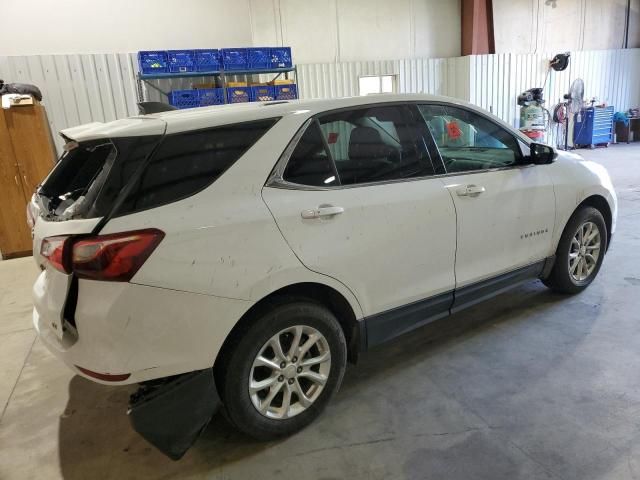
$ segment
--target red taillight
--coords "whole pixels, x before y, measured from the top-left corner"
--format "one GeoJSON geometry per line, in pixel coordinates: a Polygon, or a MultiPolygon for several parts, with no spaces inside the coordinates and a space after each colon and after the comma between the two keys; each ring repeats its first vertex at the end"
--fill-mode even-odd
{"type": "Polygon", "coordinates": [[[42,241],[40,253],[44,258],[46,258],[50,265],[59,271],[65,273],[70,273],[70,257],[69,252],[70,240],[70,236],[55,236],[46,238],[42,241]]]}
{"type": "Polygon", "coordinates": [[[32,196],[32,200],[28,203],[26,208],[27,222],[28,226],[32,229],[34,228],[37,216],[37,209],[34,205],[33,197],[32,196]]]}
{"type": "Polygon", "coordinates": [[[69,236],[58,236],[45,238],[42,242],[41,249],[41,255],[47,259],[51,266],[64,273],[74,273],[80,278],[107,281],[129,281],[135,274],[164,237],[164,233],[156,229],[146,229],[142,230],[75,239],[69,236]]]}
{"type": "Polygon", "coordinates": [[[71,261],[73,273],[80,278],[108,281],[129,281],[144,263],[163,238],[165,234],[156,228],[136,231],[104,235],[80,239],[74,242],[71,261]]]}
{"type": "Polygon", "coordinates": [[[131,373],[121,374],[108,374],[96,372],[90,370],[76,365],[77,368],[83,373],[89,376],[100,380],[107,381],[115,382],[127,380],[130,377],[131,373]]]}

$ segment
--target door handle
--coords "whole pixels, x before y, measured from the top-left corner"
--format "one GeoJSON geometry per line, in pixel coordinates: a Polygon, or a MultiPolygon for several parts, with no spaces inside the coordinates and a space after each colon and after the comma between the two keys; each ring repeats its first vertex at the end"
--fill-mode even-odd
{"type": "Polygon", "coordinates": [[[301,217],[304,219],[314,219],[322,217],[332,217],[336,215],[340,214],[344,212],[344,208],[330,205],[322,205],[315,209],[306,209],[301,212],[301,217]]]}
{"type": "Polygon", "coordinates": [[[457,189],[456,192],[458,196],[465,196],[476,197],[485,192],[486,191],[485,187],[470,184],[457,189]]]}

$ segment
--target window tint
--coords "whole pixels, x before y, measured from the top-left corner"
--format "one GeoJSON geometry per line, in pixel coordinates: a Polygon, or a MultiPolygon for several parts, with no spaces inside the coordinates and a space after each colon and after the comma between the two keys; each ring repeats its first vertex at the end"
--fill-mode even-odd
{"type": "Polygon", "coordinates": [[[434,169],[417,122],[408,108],[403,106],[374,106],[369,108],[344,111],[320,117],[321,128],[336,166],[341,184],[346,185],[424,176],[434,174],[434,169]]]}
{"type": "Polygon", "coordinates": [[[300,139],[289,160],[283,175],[283,179],[298,184],[313,186],[330,186],[338,184],[331,160],[325,147],[317,122],[313,122],[307,129],[300,139]]]}
{"type": "Polygon", "coordinates": [[[461,172],[503,167],[518,164],[521,154],[517,141],[512,135],[503,128],[491,121],[475,113],[455,107],[434,105],[420,105],[419,108],[438,147],[447,172],[461,172]]]}
{"type": "Polygon", "coordinates": [[[109,168],[108,174],[103,182],[96,181],[87,194],[87,201],[90,202],[93,195],[95,199],[88,216],[93,217],[106,215],[110,212],[122,190],[147,158],[161,139],[161,136],[137,136],[129,137],[114,138],[112,141],[117,151],[117,157],[109,168]],[[91,191],[95,189],[100,189],[96,192],[91,191]]]}
{"type": "Polygon", "coordinates": [[[308,128],[291,155],[283,176],[284,180],[304,185],[319,186],[350,185],[432,175],[434,170],[421,130],[424,126],[421,120],[417,121],[407,106],[374,106],[367,108],[342,111],[322,116],[308,128]]]}
{"type": "Polygon", "coordinates": [[[135,187],[119,211],[119,215],[158,206],[179,200],[194,194],[211,184],[250,148],[277,120],[269,119],[253,122],[249,122],[211,129],[168,135],[162,141],[135,187]]]}

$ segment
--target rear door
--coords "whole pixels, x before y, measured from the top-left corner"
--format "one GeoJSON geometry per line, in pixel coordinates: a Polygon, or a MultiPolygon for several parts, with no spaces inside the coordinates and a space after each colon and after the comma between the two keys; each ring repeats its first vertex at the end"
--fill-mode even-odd
{"type": "Polygon", "coordinates": [[[374,316],[379,322],[368,322],[369,343],[374,344],[414,327],[425,320],[449,312],[454,284],[454,261],[456,237],[455,211],[450,195],[436,174],[441,172],[441,164],[430,156],[415,112],[405,105],[384,105],[349,109],[323,115],[311,121],[296,142],[291,154],[282,158],[274,176],[263,190],[263,197],[290,247],[308,269],[336,278],[353,291],[367,316],[374,316]]]}

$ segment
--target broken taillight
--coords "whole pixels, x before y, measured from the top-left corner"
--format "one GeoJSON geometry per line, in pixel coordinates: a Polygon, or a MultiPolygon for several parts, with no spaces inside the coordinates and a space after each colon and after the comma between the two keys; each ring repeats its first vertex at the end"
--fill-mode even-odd
{"type": "Polygon", "coordinates": [[[129,281],[144,263],[163,238],[165,234],[156,228],[136,231],[103,235],[78,240],[73,244],[72,259],[72,271],[80,278],[108,281],[129,281]]]}
{"type": "Polygon", "coordinates": [[[40,253],[49,263],[52,267],[61,272],[66,273],[71,273],[69,254],[70,236],[54,236],[43,239],[41,246],[40,253]]]}
{"type": "Polygon", "coordinates": [[[31,200],[27,205],[26,210],[27,219],[27,223],[30,229],[33,229],[35,225],[38,214],[38,210],[34,202],[35,193],[31,200]]]}
{"type": "Polygon", "coordinates": [[[132,278],[164,237],[164,232],[156,229],[146,229],[142,230],[88,237],[73,238],[68,236],[50,237],[44,239],[41,248],[41,253],[55,269],[66,273],[74,273],[79,278],[106,281],[115,281],[126,282],[132,278]]]}

